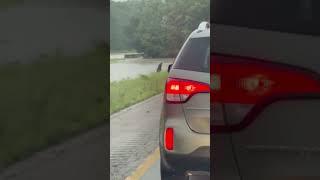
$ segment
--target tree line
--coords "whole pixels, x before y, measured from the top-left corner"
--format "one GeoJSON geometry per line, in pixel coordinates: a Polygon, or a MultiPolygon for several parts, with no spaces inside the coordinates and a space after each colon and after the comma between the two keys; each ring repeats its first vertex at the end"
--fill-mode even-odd
{"type": "Polygon", "coordinates": [[[172,57],[176,56],[183,43],[189,34],[198,26],[201,21],[208,21],[210,18],[210,0],[129,0],[122,2],[115,2],[111,1],[110,8],[110,47],[112,51],[119,50],[126,50],[133,49],[139,52],[143,52],[148,57],[160,58],[161,57],[172,57]]]}

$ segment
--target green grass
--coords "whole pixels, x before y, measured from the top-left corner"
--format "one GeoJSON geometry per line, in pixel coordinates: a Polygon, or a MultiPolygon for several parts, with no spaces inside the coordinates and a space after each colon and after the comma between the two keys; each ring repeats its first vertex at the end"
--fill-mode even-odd
{"type": "Polygon", "coordinates": [[[40,62],[29,64],[9,64],[0,66],[0,81],[1,85],[0,92],[0,169],[50,145],[60,142],[65,139],[100,124],[105,123],[106,105],[108,101],[105,90],[107,85],[107,62],[104,60],[107,55],[104,48],[100,48],[81,56],[74,57],[56,56],[42,56],[40,62]]]}
{"type": "Polygon", "coordinates": [[[147,76],[142,74],[139,78],[124,80],[117,82],[112,82],[110,85],[110,112],[113,113],[130,106],[136,103],[146,99],[152,96],[163,92],[165,83],[167,76],[167,72],[162,72],[158,73],[153,73],[147,76]]]}

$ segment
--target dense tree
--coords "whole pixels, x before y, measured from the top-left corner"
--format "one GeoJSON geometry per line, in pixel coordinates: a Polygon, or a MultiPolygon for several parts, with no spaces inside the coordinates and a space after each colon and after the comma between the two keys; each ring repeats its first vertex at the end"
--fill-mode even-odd
{"type": "Polygon", "coordinates": [[[133,46],[130,46],[128,39],[131,38],[127,33],[126,35],[126,29],[133,15],[135,15],[137,10],[137,7],[135,6],[137,3],[129,1],[121,2],[117,2],[111,1],[110,4],[110,40],[111,50],[126,50],[131,48],[133,46]]]}
{"type": "Polygon", "coordinates": [[[136,1],[117,2],[115,6],[113,1],[111,4],[111,49],[136,49],[137,51],[144,52],[146,56],[153,57],[171,57],[175,56],[187,37],[198,25],[202,21],[209,20],[210,8],[210,0],[142,0],[136,1]]]}

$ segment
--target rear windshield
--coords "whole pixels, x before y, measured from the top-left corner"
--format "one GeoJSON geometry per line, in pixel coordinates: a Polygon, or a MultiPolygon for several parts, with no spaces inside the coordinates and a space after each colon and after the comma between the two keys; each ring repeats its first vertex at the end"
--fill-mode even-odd
{"type": "Polygon", "coordinates": [[[212,7],[212,17],[213,23],[229,25],[242,26],[252,28],[269,30],[293,33],[313,35],[320,35],[320,0],[222,0],[220,1],[214,1],[211,3],[212,7]]]}
{"type": "Polygon", "coordinates": [[[210,47],[210,38],[208,37],[204,37],[200,38],[193,38],[189,39],[177,57],[175,63],[173,67],[175,69],[180,69],[193,71],[204,72],[208,72],[209,74],[209,67],[210,47]]]}

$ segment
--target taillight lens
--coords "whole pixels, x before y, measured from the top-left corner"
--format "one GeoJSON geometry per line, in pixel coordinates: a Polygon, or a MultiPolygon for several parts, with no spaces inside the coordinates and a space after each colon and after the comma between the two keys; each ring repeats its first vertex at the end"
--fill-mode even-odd
{"type": "Polygon", "coordinates": [[[314,73],[293,67],[280,64],[276,64],[255,60],[236,57],[227,57],[218,55],[212,57],[211,66],[211,102],[230,103],[255,104],[259,101],[272,96],[283,96],[295,94],[318,93],[320,92],[320,84],[314,73]]]}
{"type": "Polygon", "coordinates": [[[165,89],[165,97],[167,102],[172,103],[183,103],[187,101],[192,95],[199,93],[209,93],[210,91],[210,86],[207,84],[199,82],[187,80],[179,79],[168,78],[165,89]]]}
{"type": "Polygon", "coordinates": [[[166,128],[164,140],[165,140],[165,146],[167,150],[173,150],[174,144],[174,133],[173,128],[166,128]]]}
{"type": "Polygon", "coordinates": [[[299,97],[311,94],[320,94],[320,82],[316,73],[303,69],[292,66],[243,57],[239,57],[222,55],[211,55],[210,69],[211,79],[210,100],[214,111],[213,116],[213,126],[220,127],[212,130],[216,132],[221,127],[227,127],[225,126],[220,126],[221,122],[227,122],[229,127],[229,125],[236,125],[228,129],[241,130],[251,123],[252,119],[266,106],[274,100],[272,99],[278,99],[292,97],[299,97]],[[224,110],[222,111],[218,108],[222,105],[224,110]]]}

